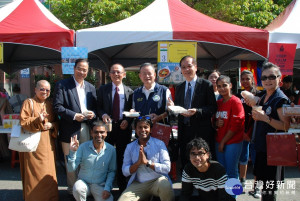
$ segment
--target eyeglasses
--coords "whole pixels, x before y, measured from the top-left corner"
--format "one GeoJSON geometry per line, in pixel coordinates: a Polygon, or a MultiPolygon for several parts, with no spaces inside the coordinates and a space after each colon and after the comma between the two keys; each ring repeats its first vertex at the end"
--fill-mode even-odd
{"type": "Polygon", "coordinates": [[[42,92],[46,91],[48,93],[51,91],[48,89],[41,88],[38,90],[42,92]]]}
{"type": "Polygon", "coordinates": [[[279,75],[275,76],[277,75],[271,75],[269,76],[261,76],[261,81],[266,81],[267,79],[272,80],[274,80],[279,77],[279,75]]]}
{"type": "Polygon", "coordinates": [[[208,152],[202,152],[194,153],[196,152],[191,152],[190,155],[190,157],[195,158],[198,156],[202,157],[208,152]]]}
{"type": "Polygon", "coordinates": [[[88,69],[78,68],[80,67],[75,67],[75,70],[82,73],[87,73],[88,71],[88,69]]]}
{"type": "Polygon", "coordinates": [[[110,74],[115,74],[120,75],[118,74],[123,74],[125,72],[115,71],[110,71],[110,74]]]}

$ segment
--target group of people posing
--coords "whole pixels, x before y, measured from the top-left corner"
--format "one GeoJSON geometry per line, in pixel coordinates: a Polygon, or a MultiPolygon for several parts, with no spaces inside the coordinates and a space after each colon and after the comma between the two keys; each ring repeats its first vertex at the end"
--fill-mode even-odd
{"type": "Polygon", "coordinates": [[[42,131],[40,142],[36,152],[20,153],[20,164],[24,201],[37,200],[59,200],[55,164],[55,137],[61,142],[67,173],[68,192],[71,199],[84,200],[91,194],[95,200],[114,200],[111,192],[115,176],[121,193],[119,201],[145,200],[154,195],[164,201],[175,200],[172,182],[168,175],[171,167],[170,157],[166,146],[161,140],[151,137],[152,124],[168,122],[169,111],[167,106],[176,105],[184,107],[187,111],[178,116],[178,136],[182,175],[182,188],[179,200],[234,200],[236,195],[229,195],[225,190],[225,183],[230,178],[241,179],[242,184],[245,180],[249,155],[249,144],[255,154],[251,154],[256,180],[264,182],[262,200],[276,200],[275,189],[266,189],[266,181],[277,181],[283,178],[283,174],[278,177],[277,166],[267,166],[266,143],[266,133],[278,130],[285,130],[289,128],[289,121],[282,113],[282,104],[288,104],[289,100],[279,88],[281,73],[276,65],[267,62],[263,67],[261,79],[265,91],[258,94],[254,82],[253,75],[249,70],[241,73],[241,83],[244,89],[260,97],[257,105],[262,106],[262,111],[254,111],[242,97],[233,95],[231,91],[232,85],[229,77],[214,71],[207,80],[196,77],[197,63],[193,57],[185,56],[180,61],[181,71],[186,81],[176,87],[174,101],[168,88],[155,82],[156,78],[155,68],[151,63],[145,63],[140,66],[139,76],[144,85],[134,90],[121,83],[126,74],[124,67],[120,64],[111,65],[109,73],[112,83],[100,86],[96,91],[94,86],[85,80],[89,69],[88,61],[84,59],[76,60],[73,76],[56,84],[53,96],[53,102],[49,102],[50,84],[44,80],[37,81],[34,98],[24,101],[20,114],[21,127],[31,132],[42,131]],[[123,115],[124,110],[139,112],[140,116],[136,118],[127,117],[123,115]],[[131,141],[133,127],[138,140],[131,141]],[[193,188],[198,189],[199,195],[193,198],[193,188]]]}

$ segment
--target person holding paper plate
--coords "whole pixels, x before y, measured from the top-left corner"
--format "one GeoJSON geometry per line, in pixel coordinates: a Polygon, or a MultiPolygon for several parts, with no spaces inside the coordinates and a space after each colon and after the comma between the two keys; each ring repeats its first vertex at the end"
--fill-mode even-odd
{"type": "Polygon", "coordinates": [[[283,168],[280,166],[271,166],[267,165],[267,152],[266,137],[267,133],[286,131],[289,129],[289,118],[283,115],[283,104],[290,104],[290,101],[286,95],[280,90],[281,74],[279,67],[272,63],[268,62],[263,65],[261,78],[262,84],[266,92],[261,98],[258,104],[262,107],[262,111],[252,109],[252,115],[253,119],[257,121],[257,124],[254,139],[254,145],[256,152],[256,158],[254,166],[254,173],[257,177],[257,181],[263,181],[262,200],[276,200],[276,184],[272,189],[267,183],[274,182],[275,185],[277,181],[281,181],[283,178],[283,168]]]}
{"type": "Polygon", "coordinates": [[[136,112],[140,112],[141,116],[149,115],[153,123],[159,122],[163,122],[163,121],[167,116],[167,111],[166,113],[167,106],[169,99],[172,99],[170,90],[165,86],[159,84],[155,82],[156,76],[154,66],[150,63],[145,63],[140,66],[139,76],[144,85],[140,87],[135,90],[133,96],[133,103],[132,107],[136,112]]]}
{"type": "Polygon", "coordinates": [[[55,139],[58,133],[58,125],[56,117],[53,112],[52,103],[46,99],[50,96],[50,85],[48,81],[44,80],[41,80],[37,82],[35,90],[35,96],[31,99],[26,99],[23,104],[20,114],[20,126],[30,132],[36,132],[41,131],[41,134],[39,144],[35,152],[19,152],[20,167],[23,189],[23,199],[27,201],[33,201],[40,200],[45,201],[50,200],[52,201],[59,200],[58,193],[58,188],[55,163],[55,139]]]}
{"type": "Polygon", "coordinates": [[[132,118],[124,116],[123,113],[125,111],[129,111],[132,106],[132,98],[133,90],[127,86],[122,83],[122,81],[126,74],[124,67],[120,64],[115,64],[111,66],[109,74],[112,82],[101,86],[97,91],[97,109],[98,115],[104,123],[112,123],[112,130],[109,132],[105,141],[116,147],[117,157],[117,181],[120,192],[121,192],[125,189],[127,184],[126,179],[122,173],[123,156],[127,145],[131,140],[132,129],[131,128],[132,118]]]}
{"type": "Polygon", "coordinates": [[[189,161],[186,155],[186,146],[188,142],[197,137],[203,138],[210,146],[210,150],[214,150],[214,130],[211,123],[211,119],[217,110],[217,106],[214,92],[212,83],[207,80],[202,79],[197,77],[196,73],[197,71],[197,64],[195,59],[191,56],[184,56],[180,61],[181,72],[186,80],[182,83],[176,87],[175,95],[175,99],[174,103],[170,101],[170,105],[180,106],[185,108],[188,112],[180,114],[178,118],[178,139],[180,143],[180,148],[181,168],[183,169],[189,161]]]}

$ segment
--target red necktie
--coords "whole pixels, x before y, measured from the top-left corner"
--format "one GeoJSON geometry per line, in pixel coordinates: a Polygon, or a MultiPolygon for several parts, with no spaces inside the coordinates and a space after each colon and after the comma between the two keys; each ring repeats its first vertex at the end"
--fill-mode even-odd
{"type": "Polygon", "coordinates": [[[115,89],[115,91],[113,103],[113,112],[112,117],[114,121],[118,121],[119,120],[120,112],[120,99],[118,91],[119,90],[117,86],[115,89]]]}

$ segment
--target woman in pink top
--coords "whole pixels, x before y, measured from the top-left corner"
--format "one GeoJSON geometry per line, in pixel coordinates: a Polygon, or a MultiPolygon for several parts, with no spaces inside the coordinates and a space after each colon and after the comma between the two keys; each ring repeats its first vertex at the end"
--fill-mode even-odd
{"type": "Polygon", "coordinates": [[[216,153],[217,159],[225,168],[229,178],[239,178],[238,167],[239,160],[242,148],[243,135],[244,131],[244,126],[245,116],[243,107],[240,99],[231,93],[232,85],[229,77],[222,75],[217,79],[217,87],[220,94],[223,98],[217,101],[218,109],[216,114],[216,118],[215,124],[217,128],[216,145],[216,153]]]}

